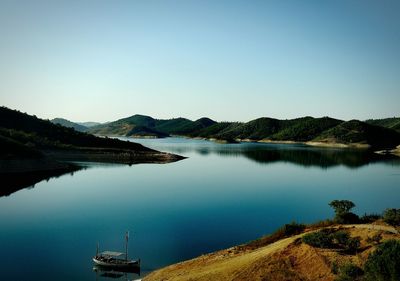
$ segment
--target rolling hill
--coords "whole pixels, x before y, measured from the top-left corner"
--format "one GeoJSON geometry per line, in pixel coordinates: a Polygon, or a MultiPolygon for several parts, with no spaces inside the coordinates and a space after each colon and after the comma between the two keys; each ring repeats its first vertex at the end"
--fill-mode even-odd
{"type": "Polygon", "coordinates": [[[400,248],[400,237],[397,228],[378,222],[371,224],[345,225],[337,225],[329,227],[314,227],[306,228],[304,232],[300,234],[282,235],[281,229],[272,234],[250,242],[246,244],[207,254],[185,261],[180,262],[157,270],[144,277],[144,281],[162,280],[177,281],[191,280],[195,281],[216,280],[229,280],[292,281],[316,280],[331,281],[338,280],[399,280],[397,279],[382,279],[388,276],[399,277],[400,271],[388,271],[387,268],[395,268],[396,264],[387,266],[380,264],[372,271],[369,266],[373,256],[389,243],[395,243],[390,253],[384,253],[388,260],[397,260],[400,248]],[[354,252],[338,249],[332,246],[324,248],[312,246],[304,242],[303,237],[317,232],[341,234],[346,239],[360,240],[358,249],[354,252]],[[378,237],[379,241],[375,242],[372,237],[378,237]],[[276,241],[275,236],[283,236],[276,241]],[[371,278],[365,279],[361,277],[372,277],[371,278]],[[381,278],[373,278],[375,275],[381,278]],[[354,270],[349,272],[348,268],[354,270]]]}
{"type": "Polygon", "coordinates": [[[325,131],[318,136],[314,141],[320,141],[330,143],[355,144],[369,145],[375,148],[393,148],[397,146],[400,142],[400,135],[397,131],[390,129],[378,126],[373,125],[363,122],[356,120],[352,120],[347,122],[344,122],[330,129],[325,131]]]}
{"type": "Polygon", "coordinates": [[[60,118],[55,118],[49,121],[53,123],[53,124],[57,124],[61,125],[65,127],[73,128],[74,129],[77,131],[84,132],[87,130],[87,127],[79,124],[77,123],[72,122],[66,119],[60,118]]]}
{"type": "Polygon", "coordinates": [[[375,149],[392,149],[400,144],[400,132],[395,131],[397,119],[384,120],[371,122],[385,126],[371,124],[356,120],[347,122],[329,117],[315,118],[309,116],[300,118],[285,120],[263,117],[247,122],[216,122],[208,118],[202,118],[194,121],[184,118],[177,118],[165,120],[157,119],[143,115],[133,115],[133,116],[87,129],[89,133],[105,135],[163,137],[174,135],[178,135],[196,138],[203,138],[220,140],[230,142],[240,141],[281,142],[301,142],[316,145],[332,146],[337,144],[348,146],[371,147],[375,149]]]}
{"type": "Polygon", "coordinates": [[[128,136],[132,135],[132,131],[139,130],[144,132],[146,131],[150,132],[150,136],[155,136],[162,137],[170,135],[185,135],[195,131],[197,131],[212,125],[216,123],[216,122],[208,118],[204,118],[194,121],[189,120],[185,118],[176,118],[164,120],[159,119],[155,119],[149,116],[141,115],[133,115],[133,116],[105,124],[99,125],[88,129],[88,132],[101,135],[117,135],[128,136]]]}
{"type": "MultiPolygon", "coordinates": [[[[183,159],[175,155],[159,152],[145,147],[137,143],[122,141],[115,139],[104,138],[81,132],[79,132],[74,129],[55,124],[21,112],[4,107],[0,107],[0,159],[3,160],[29,158],[43,158],[41,157],[74,160],[84,160],[126,163],[149,162],[168,162],[183,159]]],[[[4,172],[4,168],[0,172],[4,172]]]]}
{"type": "Polygon", "coordinates": [[[393,129],[399,132],[400,132],[400,118],[392,117],[394,118],[376,119],[371,119],[364,121],[367,123],[372,125],[381,126],[386,128],[393,129]]]}

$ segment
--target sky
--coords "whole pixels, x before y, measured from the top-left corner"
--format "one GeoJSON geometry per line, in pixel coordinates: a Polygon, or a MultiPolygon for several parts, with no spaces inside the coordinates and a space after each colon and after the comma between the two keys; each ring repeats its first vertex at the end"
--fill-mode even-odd
{"type": "Polygon", "coordinates": [[[94,1],[60,0],[38,1],[0,0],[0,104],[47,119],[61,117],[74,121],[111,121],[136,114],[143,114],[158,118],[186,117],[193,120],[206,116],[218,121],[248,121],[262,116],[285,119],[307,116],[329,116],[345,120],[400,116],[400,1],[338,0],[284,0],[244,1],[228,0],[136,1],[132,0],[94,1]]]}

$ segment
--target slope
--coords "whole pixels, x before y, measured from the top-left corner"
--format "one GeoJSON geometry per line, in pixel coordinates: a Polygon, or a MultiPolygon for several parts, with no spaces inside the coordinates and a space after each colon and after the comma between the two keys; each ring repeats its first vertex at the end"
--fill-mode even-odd
{"type": "Polygon", "coordinates": [[[84,126],[77,123],[72,122],[66,119],[60,118],[55,118],[49,121],[53,123],[54,124],[58,124],[62,126],[72,128],[76,130],[76,131],[85,132],[87,129],[88,128],[84,126]]]}

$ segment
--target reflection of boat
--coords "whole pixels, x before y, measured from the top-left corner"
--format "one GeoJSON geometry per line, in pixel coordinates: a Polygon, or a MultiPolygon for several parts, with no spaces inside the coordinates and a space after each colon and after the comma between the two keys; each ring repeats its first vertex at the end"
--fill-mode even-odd
{"type": "Polygon", "coordinates": [[[102,267],[107,267],[113,269],[117,269],[123,272],[130,272],[129,269],[137,267],[136,268],[140,267],[140,259],[136,260],[128,260],[128,249],[129,231],[126,234],[126,253],[111,251],[106,251],[99,253],[99,246],[97,246],[97,250],[96,255],[92,259],[94,263],[102,267]],[[124,258],[120,257],[124,256],[124,258]]]}
{"type": "Polygon", "coordinates": [[[97,264],[93,266],[93,271],[96,272],[96,277],[98,273],[100,277],[105,277],[117,279],[127,275],[128,273],[132,273],[136,274],[140,276],[140,267],[132,267],[120,268],[104,267],[97,264]]]}

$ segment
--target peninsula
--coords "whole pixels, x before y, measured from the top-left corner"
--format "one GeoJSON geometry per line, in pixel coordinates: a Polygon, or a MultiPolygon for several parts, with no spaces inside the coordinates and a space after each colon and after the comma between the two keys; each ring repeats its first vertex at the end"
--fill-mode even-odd
{"type": "Polygon", "coordinates": [[[173,154],[161,152],[148,148],[136,143],[96,136],[59,125],[54,124],[47,120],[43,120],[31,115],[4,107],[0,107],[0,174],[4,180],[1,194],[9,194],[17,189],[31,185],[42,179],[78,170],[78,166],[69,162],[74,161],[108,162],[125,164],[148,163],[167,163],[184,159],[184,157],[173,154]]]}

